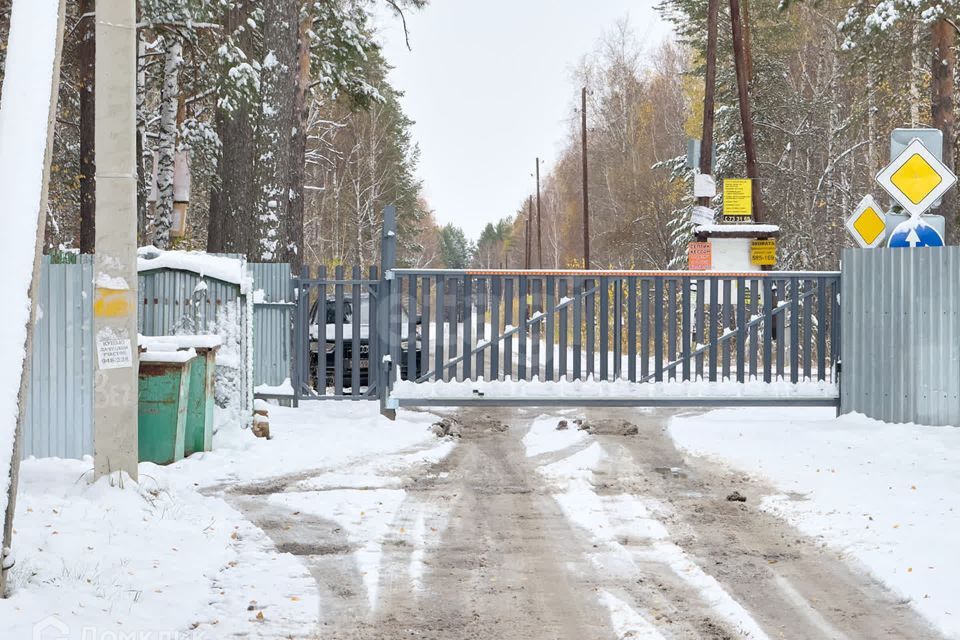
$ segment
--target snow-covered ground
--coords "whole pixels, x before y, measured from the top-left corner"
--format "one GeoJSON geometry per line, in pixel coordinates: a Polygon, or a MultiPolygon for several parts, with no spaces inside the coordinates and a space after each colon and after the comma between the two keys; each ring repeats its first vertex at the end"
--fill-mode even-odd
{"type": "Polygon", "coordinates": [[[960,555],[956,548],[960,535],[960,428],[884,424],[856,414],[835,418],[832,409],[752,409],[715,411],[699,416],[674,417],[669,430],[677,445],[690,453],[710,457],[766,480],[777,492],[764,498],[761,507],[784,518],[806,534],[817,537],[846,560],[859,563],[951,638],[960,638],[960,597],[956,588],[956,577],[960,572],[960,555]]]}
{"type": "MultiPolygon", "coordinates": [[[[13,596],[0,602],[3,637],[31,638],[36,624],[69,638],[106,637],[119,633],[140,633],[135,637],[300,637],[312,634],[319,614],[316,583],[298,557],[278,552],[269,538],[222,497],[231,486],[303,472],[310,480],[335,486],[371,485],[371,491],[353,493],[339,504],[334,491],[325,493],[328,503],[303,505],[333,518],[355,519],[356,513],[368,513],[356,536],[373,538],[389,514],[389,506],[402,491],[390,473],[401,473],[412,457],[439,460],[454,446],[437,438],[427,430],[435,418],[427,414],[401,412],[396,423],[380,418],[375,403],[312,403],[297,409],[270,407],[272,440],[255,439],[248,430],[223,429],[215,438],[215,450],[165,467],[141,463],[139,485],[128,481],[123,490],[108,486],[105,480],[91,484],[92,460],[31,459],[23,462],[14,536],[17,564],[11,572],[13,596]],[[358,495],[371,502],[367,509],[352,502],[358,495]]],[[[366,555],[373,563],[377,551],[371,547],[366,555]]]]}

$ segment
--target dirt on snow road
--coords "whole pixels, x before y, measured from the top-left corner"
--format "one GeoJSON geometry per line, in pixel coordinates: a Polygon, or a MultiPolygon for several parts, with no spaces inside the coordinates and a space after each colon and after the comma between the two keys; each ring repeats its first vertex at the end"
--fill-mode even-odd
{"type": "Polygon", "coordinates": [[[771,489],[728,469],[678,452],[666,432],[669,412],[626,410],[559,411],[547,418],[540,410],[479,410],[453,412],[462,433],[452,453],[438,463],[411,465],[404,474],[402,498],[377,548],[378,572],[372,580],[357,543],[336,522],[279,507],[269,496],[302,488],[310,473],[236,489],[231,500],[271,536],[279,548],[301,556],[315,577],[321,597],[320,629],[305,630],[305,636],[331,640],[473,640],[567,640],[667,638],[911,639],[939,638],[922,619],[859,569],[755,506],[771,489]],[[531,453],[523,439],[537,419],[569,424],[556,438],[570,444],[531,453]],[[580,418],[590,428],[572,437],[580,418]],[[579,484],[565,479],[563,469],[584,480],[579,484]],[[734,491],[747,502],[727,500],[734,491]]]}

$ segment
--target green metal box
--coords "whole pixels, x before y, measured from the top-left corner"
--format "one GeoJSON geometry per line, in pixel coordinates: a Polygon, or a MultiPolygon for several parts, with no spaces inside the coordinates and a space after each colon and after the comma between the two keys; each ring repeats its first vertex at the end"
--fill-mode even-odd
{"type": "Polygon", "coordinates": [[[165,354],[141,354],[139,373],[139,411],[138,416],[139,460],[162,464],[169,464],[183,458],[184,453],[192,364],[197,358],[190,352],[172,352],[165,354]]]}
{"type": "Polygon", "coordinates": [[[185,429],[184,457],[194,453],[212,450],[212,433],[214,417],[214,405],[215,362],[216,348],[196,347],[197,357],[191,362],[189,377],[189,395],[185,429]]]}

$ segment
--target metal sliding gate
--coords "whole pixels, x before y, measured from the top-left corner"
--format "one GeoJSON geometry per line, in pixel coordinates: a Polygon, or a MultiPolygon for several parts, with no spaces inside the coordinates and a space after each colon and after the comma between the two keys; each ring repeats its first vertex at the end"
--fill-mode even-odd
{"type": "Polygon", "coordinates": [[[313,399],[378,399],[384,413],[403,406],[527,405],[694,406],[780,405],[839,406],[840,364],[840,272],[758,272],[429,270],[396,268],[396,209],[390,205],[384,209],[380,268],[319,270],[314,277],[306,267],[294,282],[297,306],[294,316],[291,379],[294,401],[313,399]]]}
{"type": "Polygon", "coordinates": [[[322,265],[313,276],[305,266],[300,277],[294,280],[297,302],[293,341],[295,346],[291,380],[296,400],[377,399],[379,395],[379,351],[381,347],[377,332],[379,275],[377,267],[370,267],[365,278],[361,267],[353,267],[348,274],[344,266],[334,267],[332,275],[322,265]]]}
{"type": "Polygon", "coordinates": [[[380,323],[382,355],[369,361],[381,364],[379,379],[388,382],[378,390],[386,408],[423,405],[626,405],[719,406],[783,404],[836,406],[839,394],[839,272],[728,272],[423,270],[390,269],[381,284],[380,323]],[[689,382],[717,383],[670,394],[664,386],[638,390],[638,383],[689,382]]]}

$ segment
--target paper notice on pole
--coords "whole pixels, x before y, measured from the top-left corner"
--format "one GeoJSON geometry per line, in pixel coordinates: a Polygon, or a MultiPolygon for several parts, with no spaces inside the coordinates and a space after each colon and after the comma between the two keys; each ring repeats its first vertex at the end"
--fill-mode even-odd
{"type": "Polygon", "coordinates": [[[132,349],[130,336],[125,329],[118,329],[103,328],[98,333],[96,339],[98,365],[100,370],[127,368],[132,367],[132,349]]]}
{"type": "Polygon", "coordinates": [[[694,206],[691,212],[691,221],[693,224],[698,226],[703,225],[711,225],[715,223],[715,214],[714,210],[707,207],[694,206]]]}
{"type": "Polygon", "coordinates": [[[694,197],[698,198],[703,197],[713,198],[716,194],[716,184],[712,175],[698,173],[694,175],[694,197]]]}

